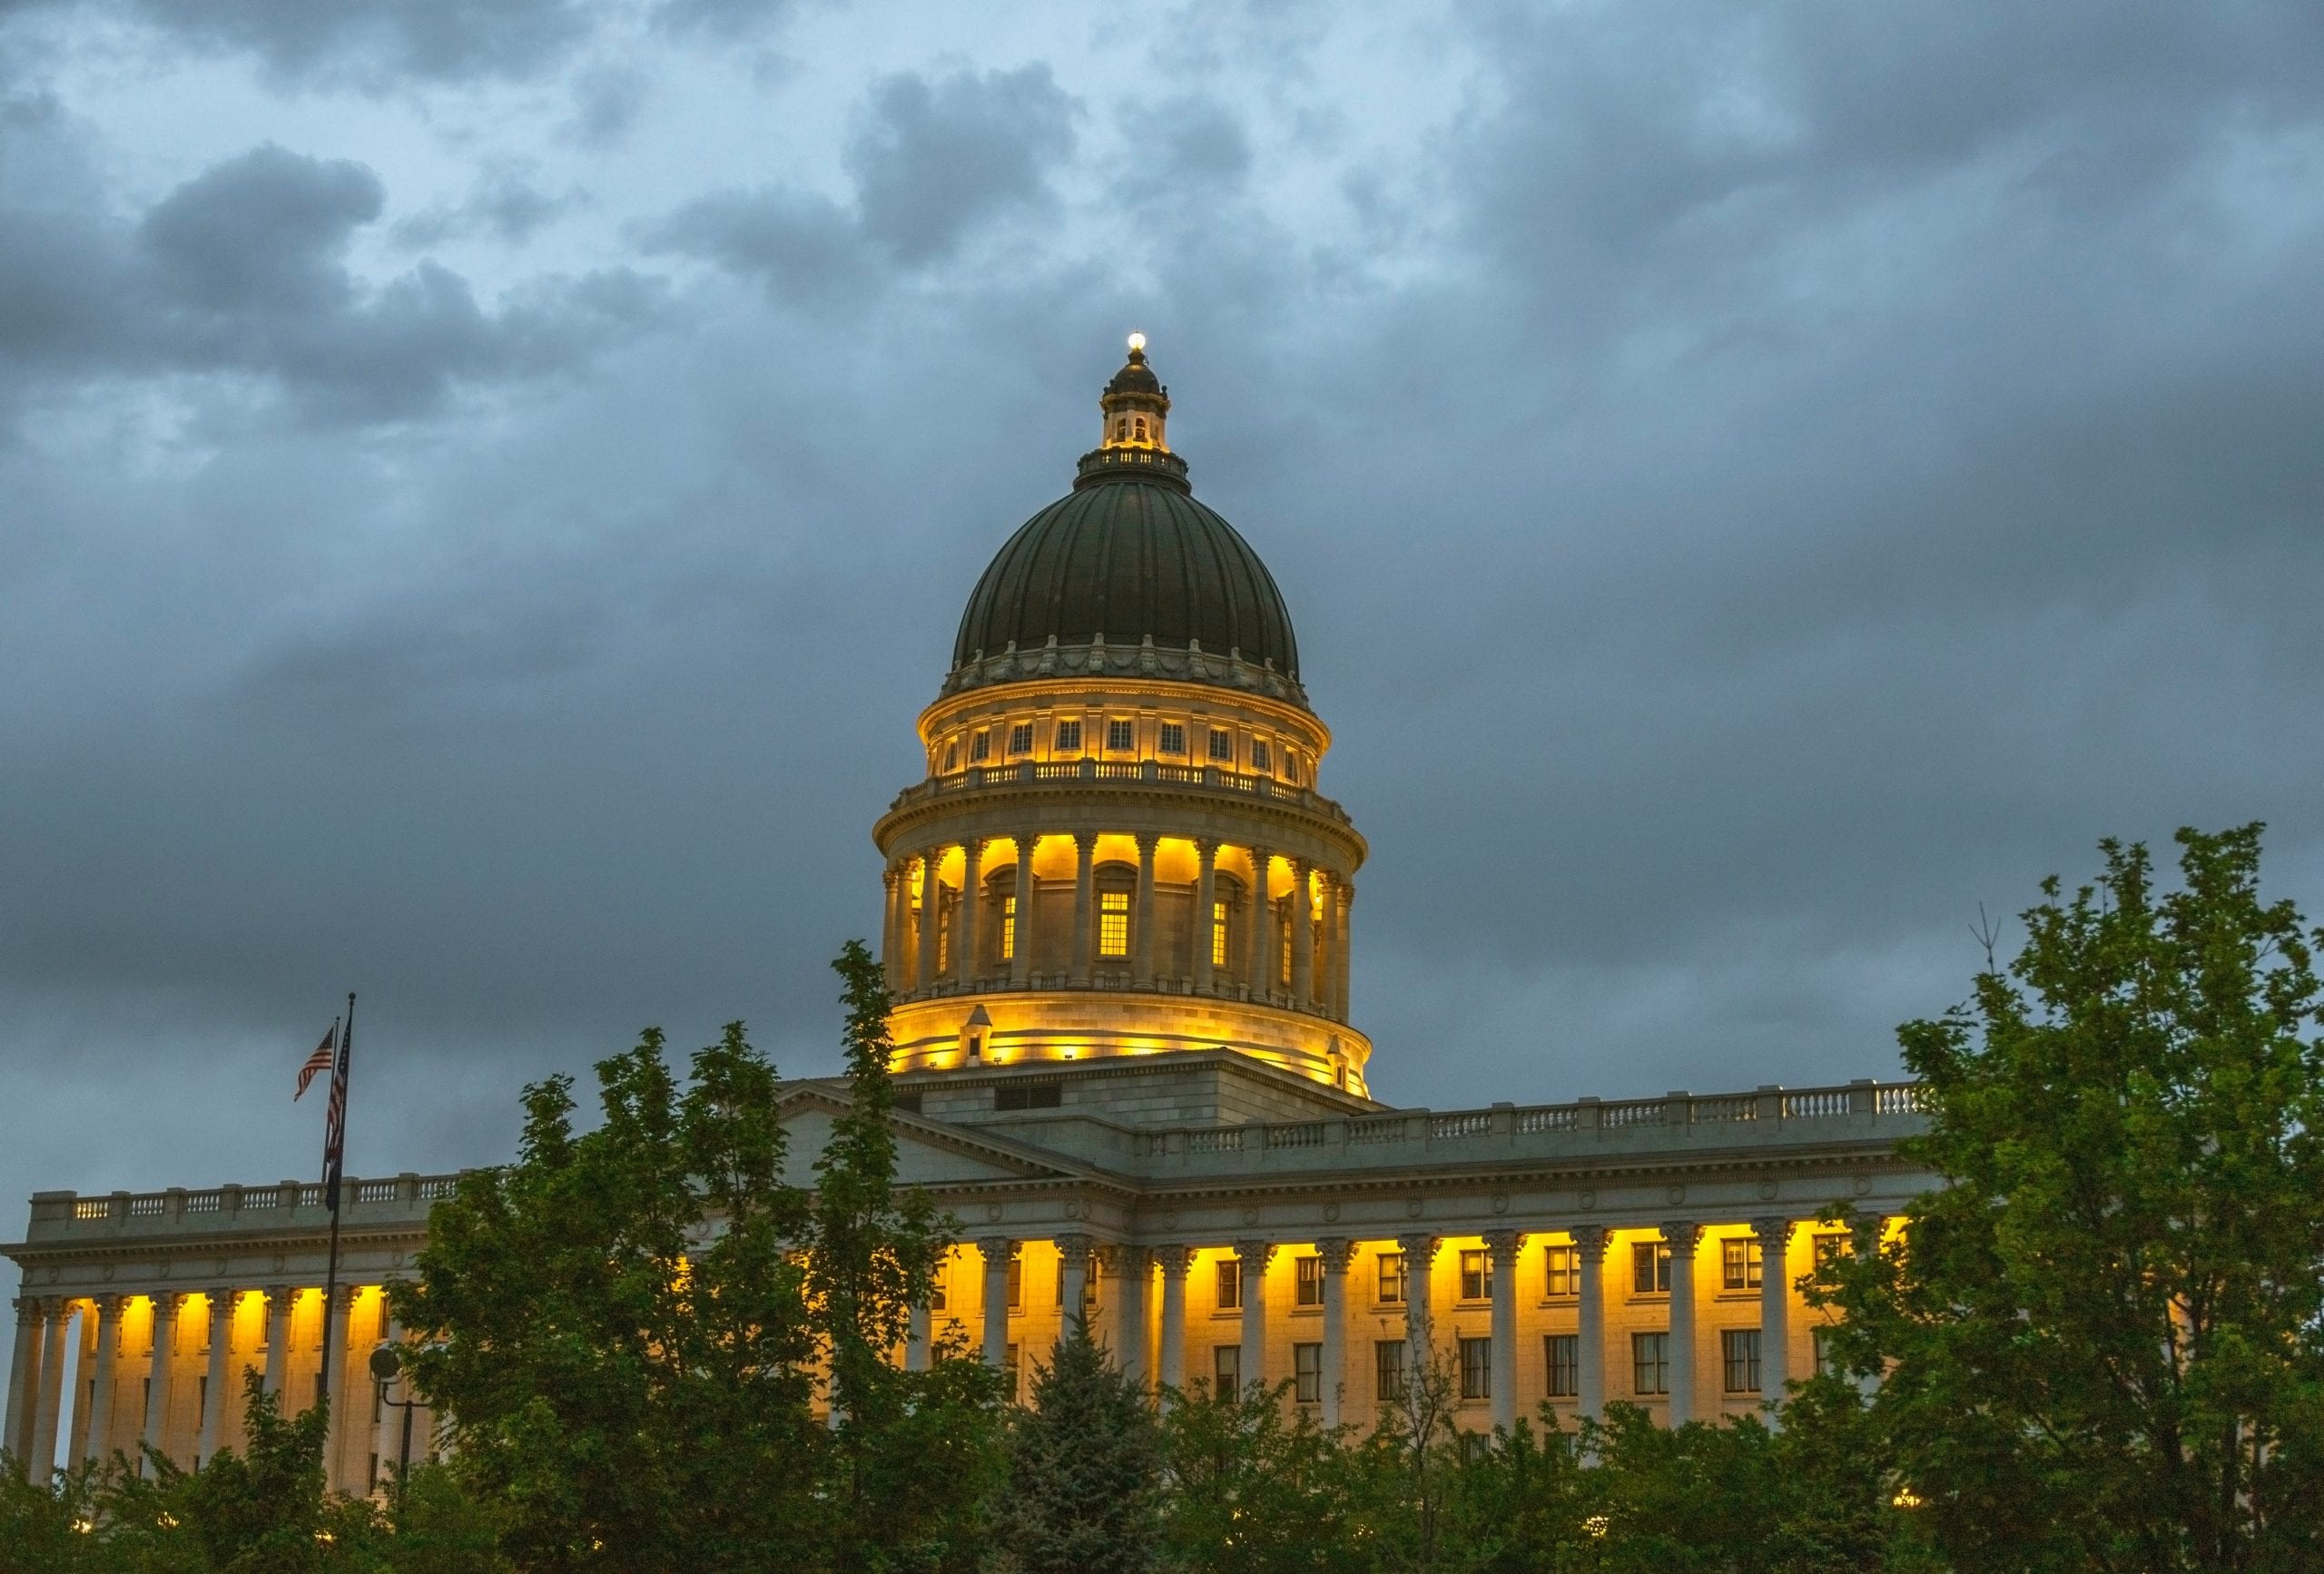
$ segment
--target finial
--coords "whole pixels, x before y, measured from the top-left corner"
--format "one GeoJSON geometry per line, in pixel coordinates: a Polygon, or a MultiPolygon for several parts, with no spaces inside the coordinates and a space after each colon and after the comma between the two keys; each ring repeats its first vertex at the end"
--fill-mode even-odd
{"type": "Polygon", "coordinates": [[[1142,332],[1133,331],[1128,337],[1128,347],[1130,352],[1136,354],[1143,351],[1147,343],[1147,338],[1142,332]]]}

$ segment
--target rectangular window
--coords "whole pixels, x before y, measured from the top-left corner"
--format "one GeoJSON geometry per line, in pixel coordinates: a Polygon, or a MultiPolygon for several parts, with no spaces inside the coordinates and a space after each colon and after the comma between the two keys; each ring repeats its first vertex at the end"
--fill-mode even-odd
{"type": "Polygon", "coordinates": [[[1816,1373],[1822,1376],[1845,1376],[1837,1361],[1837,1351],[1831,1328],[1818,1328],[1812,1330],[1813,1356],[1816,1373]]]}
{"type": "Polygon", "coordinates": [[[1723,1388],[1727,1393],[1758,1393],[1761,1388],[1760,1331],[1757,1329],[1728,1329],[1721,1332],[1723,1388]]]}
{"type": "Polygon", "coordinates": [[[944,771],[948,773],[957,771],[959,767],[959,748],[957,741],[947,743],[944,758],[944,771]]]}
{"type": "Polygon", "coordinates": [[[1295,1303],[1299,1306],[1321,1306],[1323,1303],[1323,1264],[1319,1255],[1304,1254],[1295,1258],[1295,1303]]]}
{"type": "MultiPolygon", "coordinates": [[[[1060,1107],[1062,1083],[1055,1080],[1014,1081],[995,1088],[993,1108],[1000,1112],[1060,1107]]],[[[973,1035],[970,1040],[972,1049],[977,1046],[978,1040],[973,1035]]]]}
{"type": "Polygon", "coordinates": [[[1208,734],[1208,754],[1212,761],[1231,763],[1235,757],[1234,739],[1231,733],[1224,729],[1211,728],[1208,734]]]}
{"type": "Polygon", "coordinates": [[[1135,722],[1129,719],[1111,718],[1107,723],[1107,749],[1110,752],[1127,752],[1135,748],[1135,722]]]}
{"type": "Polygon", "coordinates": [[[1011,1312],[1022,1307],[1022,1258],[1012,1254],[1007,1265],[1006,1283],[1006,1305],[1011,1312]]]}
{"type": "Polygon", "coordinates": [[[1551,1244],[1545,1248],[1545,1294],[1551,1298],[1578,1296],[1581,1286],[1579,1253],[1576,1246],[1551,1244]]]}
{"type": "Polygon", "coordinates": [[[1459,1341],[1459,1361],[1461,1398],[1464,1401],[1483,1401],[1491,1398],[1491,1340],[1487,1338],[1463,1338],[1459,1341]]]}
{"type": "Polygon", "coordinates": [[[1664,1395],[1669,1392],[1669,1334],[1665,1333],[1632,1333],[1633,1368],[1632,1393],[1639,1397],[1664,1395]]]}
{"type": "Polygon", "coordinates": [[[930,1309],[933,1312],[943,1312],[948,1310],[948,1293],[949,1265],[940,1265],[931,1277],[929,1299],[930,1309]]]}
{"type": "Polygon", "coordinates": [[[1639,1242],[1633,1244],[1633,1293],[1639,1294],[1667,1294],[1670,1287],[1670,1252],[1668,1244],[1660,1242],[1639,1242]]]}
{"type": "Polygon", "coordinates": [[[1272,771],[1270,747],[1266,741],[1255,739],[1251,744],[1251,767],[1254,772],[1265,773],[1272,771]]]}
{"type": "Polygon", "coordinates": [[[1100,894],[1099,935],[1099,953],[1108,958],[1126,958],[1128,949],[1129,909],[1130,895],[1127,892],[1105,892],[1100,894]]]}
{"type": "Polygon", "coordinates": [[[1375,1392],[1377,1402],[1382,1404],[1401,1403],[1405,1396],[1405,1373],[1406,1343],[1398,1341],[1379,1341],[1375,1344],[1375,1392]]]}
{"type": "Polygon", "coordinates": [[[1176,723],[1163,723],[1159,729],[1159,753],[1166,754],[1184,754],[1186,751],[1186,736],[1184,724],[1176,723]]]}
{"type": "Polygon", "coordinates": [[[1000,946],[1000,959],[1006,961],[1015,958],[1018,900],[1014,894],[1003,897],[1000,946]]]}
{"type": "Polygon", "coordinates": [[[971,762],[981,762],[989,759],[990,752],[990,735],[989,732],[980,731],[970,736],[970,756],[971,762]]]}
{"type": "Polygon", "coordinates": [[[1240,1344],[1219,1344],[1214,1346],[1214,1394],[1220,1402],[1231,1402],[1238,1398],[1241,1392],[1240,1344]]]}
{"type": "Polygon", "coordinates": [[[1491,1299],[1492,1290],[1492,1278],[1490,1254],[1484,1251],[1462,1251],[1460,1255],[1460,1298],[1464,1301],[1482,1301],[1491,1299]]]}
{"type": "Polygon", "coordinates": [[[1033,747],[1033,726],[1029,723],[1011,724],[1009,736],[1009,753],[1013,755],[1030,753],[1033,747]]]}
{"type": "Polygon", "coordinates": [[[1378,1303],[1384,1304],[1401,1304],[1404,1302],[1406,1279],[1404,1254],[1401,1252],[1380,1252],[1376,1257],[1378,1303]]]}
{"type": "Polygon", "coordinates": [[[1579,1336],[1572,1334],[1552,1334],[1544,1336],[1545,1364],[1548,1376],[1548,1396],[1553,1398],[1570,1398],[1579,1396],[1579,1336]]]}
{"type": "Polygon", "coordinates": [[[1320,1402],[1322,1371],[1320,1343],[1302,1343],[1294,1345],[1295,1384],[1295,1402],[1303,1404],[1315,1404],[1320,1402]]]}
{"type": "Polygon", "coordinates": [[[1216,1306],[1220,1311],[1239,1310],[1242,1305],[1242,1264],[1238,1257],[1222,1257],[1216,1262],[1216,1306]]]}
{"type": "Polygon", "coordinates": [[[1819,1232],[1814,1235],[1812,1243],[1814,1260],[1819,1269],[1827,1264],[1853,1254],[1853,1243],[1848,1233],[1844,1231],[1819,1232]]]}
{"type": "Polygon", "coordinates": [[[1760,1243],[1754,1238],[1723,1238],[1721,1247],[1723,1288],[1731,1291],[1759,1289],[1762,1282],[1762,1258],[1760,1243]]]}
{"type": "Polygon", "coordinates": [[[1082,722],[1078,719],[1059,721],[1056,727],[1054,751],[1059,753],[1078,753],[1082,746],[1082,722]]]}
{"type": "Polygon", "coordinates": [[[1212,913],[1211,959],[1214,969],[1222,969],[1228,965],[1229,943],[1229,904],[1224,900],[1215,901],[1212,913]]]}

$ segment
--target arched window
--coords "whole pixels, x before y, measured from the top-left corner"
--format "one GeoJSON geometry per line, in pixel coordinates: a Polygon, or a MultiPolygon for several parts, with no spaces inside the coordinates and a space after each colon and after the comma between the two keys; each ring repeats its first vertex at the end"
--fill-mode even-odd
{"type": "Polygon", "coordinates": [[[1137,439],[1140,441],[1146,440],[1147,435],[1146,419],[1139,418],[1135,420],[1135,435],[1137,439]]]}
{"type": "Polygon", "coordinates": [[[1119,441],[1128,439],[1129,431],[1129,424],[1127,418],[1118,420],[1116,429],[1116,439],[1119,441]]]}

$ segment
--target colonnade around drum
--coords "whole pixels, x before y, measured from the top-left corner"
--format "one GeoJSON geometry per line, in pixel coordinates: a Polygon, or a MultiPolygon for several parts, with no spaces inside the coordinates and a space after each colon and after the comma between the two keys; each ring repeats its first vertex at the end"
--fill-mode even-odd
{"type": "MultiPolygon", "coordinates": [[[[134,1459],[145,1446],[190,1469],[223,1448],[244,1449],[244,1372],[254,1369],[290,1414],[314,1403],[321,1352],[323,1292],[320,1286],[274,1285],[255,1289],[219,1286],[191,1292],[20,1298],[5,1429],[6,1447],[19,1461],[103,1459],[118,1451],[134,1459]]],[[[400,1451],[402,1415],[381,1402],[367,1362],[373,1347],[395,1336],[381,1285],[341,1285],[330,1308],[333,1413],[325,1456],[333,1490],[366,1491],[395,1464],[400,1451]]],[[[414,1413],[413,1457],[423,1460],[432,1445],[432,1418],[423,1405],[414,1413]]]]}
{"type": "Polygon", "coordinates": [[[1349,917],[1355,889],[1345,873],[1317,861],[1260,846],[1148,831],[1046,833],[1029,829],[1018,835],[939,842],[889,863],[882,946],[891,987],[902,998],[997,989],[1162,989],[1258,1001],[1345,1020],[1348,1002],[1349,917]]]}
{"type": "Polygon", "coordinates": [[[932,1341],[945,1341],[1016,1372],[1019,1397],[1029,1394],[1030,1357],[1042,1362],[1065,1328],[1064,1309],[1078,1303],[1124,1368],[1151,1384],[1186,1391],[1293,1383],[1292,1399],[1330,1427],[1399,1402],[1421,1351],[1445,1373],[1464,1431],[1504,1427],[1549,1402],[1562,1420],[1600,1415],[1612,1400],[1640,1404],[1669,1424],[1761,1409],[1816,1368],[1827,1314],[1807,1306],[1796,1287],[1821,1252],[1852,1249],[1856,1235],[1782,1215],[1732,1222],[1668,1221],[1658,1226],[1496,1230],[1471,1237],[1411,1233],[1372,1240],[1341,1235],[1292,1243],[1257,1235],[1225,1242],[1137,1247],[1076,1234],[1035,1240],[988,1235],[955,1249],[932,1304],[915,1313],[905,1359],[925,1362],[932,1341]],[[1771,1251],[1781,1271],[1763,1269],[1771,1251]]]}

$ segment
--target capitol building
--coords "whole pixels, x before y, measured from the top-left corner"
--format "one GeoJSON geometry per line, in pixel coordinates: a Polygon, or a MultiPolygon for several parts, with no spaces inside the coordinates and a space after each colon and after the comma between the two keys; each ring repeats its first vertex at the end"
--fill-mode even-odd
{"type": "MultiPolygon", "coordinates": [[[[1365,838],[1324,787],[1332,733],[1309,703],[1285,597],[1245,536],[1193,494],[1187,463],[1168,444],[1168,395],[1137,340],[1102,393],[1100,442],[1079,459],[1071,489],[1009,536],[970,595],[948,668],[917,725],[927,767],[872,827],[885,868],[881,951],[892,991],[901,1172],[955,1218],[960,1240],[898,1359],[917,1363],[948,1333],[1016,1373],[1021,1393],[1078,1305],[1130,1372],[1171,1387],[1275,1385],[1323,1423],[1359,1422],[1401,1398],[1423,1367],[1444,1377],[1461,1428],[1483,1432],[1550,1406],[1567,1423],[1619,1400],[1674,1423],[1759,1412],[1820,1360],[1822,1318],[1793,1288],[1822,1253],[1847,1249],[1851,1229],[1816,1221],[1838,1204],[1872,1230],[1935,1183],[1894,1153],[1924,1122],[1912,1085],[1746,1088],[1454,1110],[1384,1106],[1370,1095],[1374,1045],[1349,1018],[1365,838]]],[[[186,1465],[241,1442],[241,1373],[254,1367],[293,1410],[311,1400],[330,1323],[333,1486],[365,1491],[396,1459],[401,1419],[373,1386],[367,1357],[391,1336],[381,1286],[409,1272],[454,1176],[406,1174],[348,1182],[338,1295],[326,1305],[323,1188],[302,1181],[34,1196],[23,1240],[2,1248],[21,1268],[4,1441],[17,1460],[67,1461],[150,1444],[186,1465]]],[[[843,1082],[789,1082],[783,1112],[800,1182],[845,1101],[843,1082]]],[[[1409,1087],[1425,1047],[1384,1045],[1409,1087]]]]}

